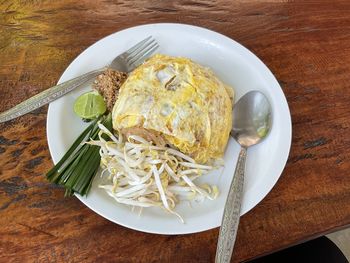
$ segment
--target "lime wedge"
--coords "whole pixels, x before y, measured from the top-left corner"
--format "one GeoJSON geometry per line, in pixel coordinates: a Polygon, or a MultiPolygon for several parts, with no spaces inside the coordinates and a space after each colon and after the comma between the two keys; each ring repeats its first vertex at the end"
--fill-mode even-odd
{"type": "Polygon", "coordinates": [[[95,91],[91,91],[83,94],[77,98],[74,104],[74,112],[80,117],[84,119],[93,119],[105,113],[106,109],[106,105],[102,96],[95,91]]]}

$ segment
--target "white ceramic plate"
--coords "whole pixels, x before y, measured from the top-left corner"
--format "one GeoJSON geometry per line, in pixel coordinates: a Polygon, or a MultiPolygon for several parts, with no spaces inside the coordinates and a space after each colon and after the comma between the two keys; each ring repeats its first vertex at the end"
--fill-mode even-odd
{"type": "MultiPolygon", "coordinates": [[[[61,77],[59,83],[105,65],[116,56],[147,36],[151,35],[160,43],[159,53],[178,56],[185,56],[201,64],[212,68],[221,80],[234,87],[236,94],[236,101],[244,94],[251,90],[259,90],[266,94],[272,105],[273,113],[273,127],[268,138],[258,145],[248,150],[244,191],[241,214],[246,213],[261,201],[273,187],[284,169],[289,153],[291,142],[291,119],[288,104],[281,88],[271,72],[254,54],[233,40],[213,31],[193,26],[180,24],[150,24],[130,28],[113,34],[99,41],[80,54],[69,66],[61,77]]],[[[97,188],[99,177],[95,178],[93,186],[87,198],[77,196],[84,204],[97,213],[111,221],[132,229],[146,232],[162,234],[178,234],[193,233],[206,230],[220,226],[226,197],[230,186],[239,150],[238,145],[231,137],[225,155],[225,167],[205,176],[200,181],[218,185],[221,193],[219,197],[213,201],[208,200],[198,204],[181,203],[175,210],[182,215],[187,223],[183,224],[174,216],[156,208],[144,209],[140,217],[137,212],[132,212],[129,206],[118,204],[102,190],[97,188]]],[[[53,160],[56,164],[86,125],[73,112],[73,103],[80,94],[91,88],[87,86],[76,90],[50,104],[47,119],[47,134],[50,151],[53,160]]]]}

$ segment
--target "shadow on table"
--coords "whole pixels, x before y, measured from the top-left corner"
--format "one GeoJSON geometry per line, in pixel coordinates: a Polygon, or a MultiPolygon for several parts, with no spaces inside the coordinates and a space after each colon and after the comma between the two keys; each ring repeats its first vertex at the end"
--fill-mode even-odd
{"type": "Polygon", "coordinates": [[[299,262],[316,263],[347,263],[349,262],[339,248],[330,240],[326,237],[322,237],[315,239],[275,253],[247,262],[250,263],[295,263],[299,262]]]}

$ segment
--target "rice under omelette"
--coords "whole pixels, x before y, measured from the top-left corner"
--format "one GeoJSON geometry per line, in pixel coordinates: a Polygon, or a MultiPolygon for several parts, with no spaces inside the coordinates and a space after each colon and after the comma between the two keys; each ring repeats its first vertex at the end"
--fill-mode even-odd
{"type": "Polygon", "coordinates": [[[187,58],[156,54],[132,72],[120,88],[118,98],[113,108],[112,116],[113,120],[113,129],[121,131],[143,131],[161,138],[166,143],[174,146],[184,153],[189,155],[199,163],[208,163],[223,156],[228,140],[232,125],[232,112],[233,90],[218,79],[211,70],[198,64],[187,58]]]}

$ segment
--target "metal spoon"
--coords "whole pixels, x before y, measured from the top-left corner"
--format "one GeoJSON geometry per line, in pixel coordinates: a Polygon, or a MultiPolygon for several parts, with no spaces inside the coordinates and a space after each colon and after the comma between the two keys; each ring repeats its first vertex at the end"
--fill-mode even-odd
{"type": "Polygon", "coordinates": [[[235,104],[233,112],[233,127],[231,133],[235,140],[240,144],[241,148],[234,175],[226,202],[218,242],[215,263],[223,263],[230,262],[233,249],[236,237],[239,221],[244,178],[245,162],[246,160],[247,148],[258,143],[266,137],[271,127],[271,106],[264,94],[258,91],[251,91],[246,94],[235,104]]]}

